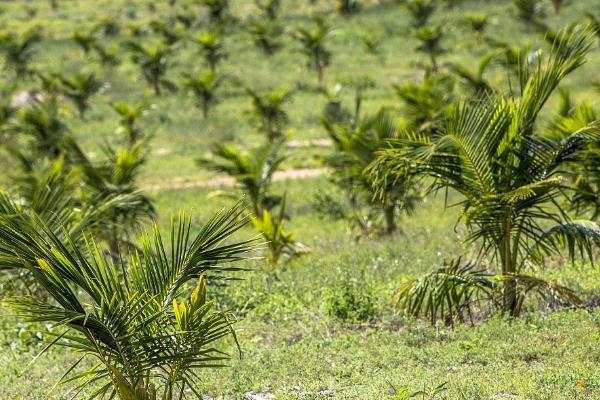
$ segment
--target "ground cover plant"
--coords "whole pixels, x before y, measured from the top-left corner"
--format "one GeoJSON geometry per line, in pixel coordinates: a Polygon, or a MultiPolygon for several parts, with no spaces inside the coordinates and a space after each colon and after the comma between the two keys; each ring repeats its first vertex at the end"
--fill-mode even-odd
{"type": "Polygon", "coordinates": [[[600,129],[599,122],[600,4],[582,0],[501,0],[490,2],[471,0],[168,0],[31,0],[0,3],[0,276],[0,398],[37,399],[94,398],[143,399],[588,399],[600,397],[598,368],[600,253],[600,129]]]}

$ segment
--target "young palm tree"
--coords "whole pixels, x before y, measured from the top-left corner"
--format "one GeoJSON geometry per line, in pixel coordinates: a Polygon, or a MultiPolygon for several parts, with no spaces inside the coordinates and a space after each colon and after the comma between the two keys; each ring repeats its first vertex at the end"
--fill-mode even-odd
{"type": "Polygon", "coordinates": [[[293,233],[288,233],[284,230],[286,195],[284,194],[277,214],[273,215],[266,209],[262,209],[262,218],[251,214],[250,219],[255,228],[260,232],[267,244],[269,252],[268,262],[272,265],[276,265],[284,256],[289,260],[302,254],[302,245],[295,240],[293,233]]]}
{"type": "Polygon", "coordinates": [[[43,102],[21,109],[15,118],[13,130],[24,135],[31,140],[29,147],[33,152],[32,157],[42,159],[50,158],[51,159],[58,157],[64,151],[64,141],[67,135],[67,128],[61,119],[58,113],[58,104],[55,98],[51,98],[43,102]]]}
{"type": "Polygon", "coordinates": [[[182,36],[180,32],[176,31],[174,27],[170,24],[164,21],[160,20],[153,20],[148,24],[153,32],[162,36],[167,46],[172,46],[181,40],[182,36]]]}
{"type": "Polygon", "coordinates": [[[431,63],[431,68],[432,72],[437,73],[439,69],[437,61],[437,57],[446,51],[441,46],[441,42],[444,36],[441,24],[436,26],[423,26],[413,32],[413,34],[420,44],[416,49],[419,52],[425,53],[429,56],[431,63]]]}
{"type": "Polygon", "coordinates": [[[169,68],[168,58],[172,54],[173,50],[167,47],[159,46],[152,48],[147,48],[136,42],[130,41],[125,45],[133,52],[132,61],[140,67],[144,78],[154,91],[155,95],[160,95],[163,87],[172,92],[177,90],[176,85],[171,81],[165,78],[165,76],[169,68]]]}
{"type": "Polygon", "coordinates": [[[255,5],[259,8],[268,19],[272,20],[276,20],[281,7],[281,0],[254,0],[255,5]]]}
{"type": "Polygon", "coordinates": [[[119,65],[120,61],[118,55],[118,49],[116,48],[107,49],[98,43],[92,46],[97,55],[102,66],[111,67],[119,65]]]}
{"type": "MultiPolygon", "coordinates": [[[[8,192],[2,192],[2,196],[19,199],[19,209],[24,212],[34,212],[49,225],[56,226],[60,219],[62,227],[72,230],[72,228],[79,220],[76,215],[72,213],[72,209],[81,206],[76,194],[78,183],[77,171],[67,167],[64,156],[60,156],[55,159],[34,163],[21,152],[16,151],[13,153],[19,166],[9,175],[10,181],[8,192]]],[[[1,214],[8,215],[9,208],[2,208],[1,214]]]]}
{"type": "Polygon", "coordinates": [[[276,52],[282,48],[281,37],[284,31],[281,25],[271,20],[259,20],[250,22],[249,31],[257,48],[259,48],[265,55],[270,56],[276,53],[276,52]]]}
{"type": "Polygon", "coordinates": [[[91,51],[96,43],[98,39],[96,35],[93,31],[77,31],[72,34],[72,40],[81,48],[85,55],[88,55],[91,51]]]}
{"type": "Polygon", "coordinates": [[[531,64],[538,58],[539,54],[537,51],[533,51],[529,46],[522,47],[514,46],[508,43],[490,38],[485,39],[491,47],[492,46],[500,56],[499,59],[502,65],[508,74],[511,81],[515,78],[519,81],[519,71],[521,65],[527,64],[531,64]]]}
{"type": "Polygon", "coordinates": [[[360,35],[360,39],[363,45],[368,53],[375,56],[382,57],[381,46],[383,42],[381,35],[374,33],[366,32],[360,35]]]}
{"type": "Polygon", "coordinates": [[[436,9],[436,5],[434,0],[409,0],[405,3],[408,10],[412,17],[412,24],[414,28],[420,28],[426,25],[436,9]]]}
{"type": "Polygon", "coordinates": [[[218,103],[217,91],[224,81],[226,77],[211,72],[206,73],[196,74],[185,74],[184,78],[183,86],[191,92],[192,92],[196,99],[197,106],[201,109],[204,118],[208,117],[210,108],[211,108],[218,103]]]}
{"type": "Polygon", "coordinates": [[[367,75],[363,76],[358,76],[351,79],[347,81],[347,84],[354,89],[354,109],[353,126],[355,126],[361,118],[362,105],[364,96],[366,91],[376,87],[375,82],[367,75]]]}
{"type": "Polygon", "coordinates": [[[0,34],[0,50],[4,55],[4,61],[5,67],[12,69],[15,73],[17,78],[21,78],[30,74],[31,70],[29,66],[34,54],[33,46],[42,40],[41,30],[38,28],[32,28],[20,34],[8,33],[0,34]]]}
{"type": "Polygon", "coordinates": [[[124,135],[130,148],[131,148],[138,143],[144,138],[141,129],[138,125],[139,121],[148,110],[150,106],[145,102],[140,102],[132,105],[124,102],[116,102],[112,104],[112,109],[120,115],[119,127],[118,131],[124,135]]]}
{"type": "Polygon", "coordinates": [[[118,18],[115,18],[115,16],[105,15],[100,17],[94,28],[94,32],[99,32],[103,35],[113,37],[117,36],[121,31],[121,26],[119,25],[118,18]]]}
{"type": "Polygon", "coordinates": [[[496,55],[497,53],[491,52],[480,59],[479,64],[476,71],[474,72],[462,65],[455,63],[451,65],[450,70],[455,74],[476,94],[489,93],[493,91],[492,86],[488,80],[484,78],[485,73],[496,55]]]}
{"type": "MultiPolygon", "coordinates": [[[[215,343],[232,333],[234,318],[230,313],[213,311],[214,303],[207,299],[207,276],[225,274],[235,269],[230,264],[244,260],[255,245],[250,241],[231,241],[230,237],[247,222],[240,206],[218,214],[209,220],[196,235],[192,235],[190,218],[183,213],[172,226],[168,249],[163,244],[163,238],[157,227],[141,236],[141,252],[133,254],[123,253],[115,259],[103,256],[102,248],[89,236],[83,250],[71,235],[65,232],[60,238],[35,214],[19,214],[20,218],[0,216],[0,252],[2,259],[30,272],[49,295],[51,301],[28,296],[3,299],[4,303],[27,321],[51,324],[65,328],[49,346],[60,344],[81,353],[81,358],[71,367],[66,369],[61,382],[78,382],[76,390],[90,389],[93,397],[127,400],[170,400],[201,397],[200,368],[221,367],[229,355],[215,349],[215,343]],[[71,372],[87,357],[96,360],[94,367],[78,374],[71,372]]],[[[17,209],[8,199],[2,197],[0,205],[17,209]]]]}
{"type": "MultiPolygon", "coordinates": [[[[45,160],[33,162],[17,149],[12,149],[19,167],[14,168],[9,175],[10,182],[7,192],[0,193],[0,215],[17,220],[34,214],[45,223],[54,235],[63,239],[66,231],[80,249],[85,250],[85,234],[95,234],[101,232],[100,228],[106,217],[112,214],[114,209],[121,208],[135,200],[135,195],[120,195],[107,198],[101,203],[88,203],[81,195],[81,181],[78,170],[65,161],[64,155],[50,161],[45,160]]],[[[36,284],[33,274],[24,270],[19,263],[15,263],[0,254],[0,270],[5,278],[21,282],[29,293],[43,294],[43,290],[36,284]]]]}
{"type": "MultiPolygon", "coordinates": [[[[562,193],[563,169],[567,163],[573,162],[589,144],[600,142],[600,121],[595,121],[559,140],[551,140],[535,131],[537,117],[550,96],[563,79],[583,64],[593,42],[593,32],[588,28],[574,27],[562,30],[553,46],[548,61],[521,66],[520,97],[514,94],[504,97],[485,97],[475,101],[468,101],[453,107],[440,134],[434,137],[413,133],[409,138],[396,140],[394,148],[382,152],[379,161],[372,167],[373,179],[378,180],[377,171],[384,173],[384,179],[379,178],[380,183],[389,181],[388,177],[396,172],[404,177],[408,168],[418,174],[431,177],[435,180],[434,188],[450,188],[461,194],[463,211],[460,218],[469,230],[468,240],[480,242],[482,254],[491,256],[500,272],[498,279],[502,284],[502,308],[515,317],[521,313],[523,297],[538,278],[525,274],[529,261],[548,254],[556,254],[562,250],[564,243],[573,256],[576,250],[591,256],[593,242],[600,244],[600,228],[589,221],[572,221],[557,202],[562,193]]],[[[437,295],[436,288],[423,292],[405,291],[405,296],[437,295]]]]}
{"type": "Polygon", "coordinates": [[[437,75],[429,75],[421,82],[408,82],[394,86],[397,95],[401,101],[402,105],[401,109],[413,130],[428,134],[432,134],[438,131],[444,117],[446,111],[453,98],[454,84],[454,80],[448,76],[443,74],[437,75]]]}
{"type": "Polygon", "coordinates": [[[156,214],[153,204],[150,198],[138,188],[136,181],[140,169],[144,162],[143,154],[144,150],[143,142],[137,143],[126,149],[115,150],[110,148],[105,149],[106,159],[97,163],[91,162],[72,139],[69,143],[69,155],[81,170],[85,193],[85,202],[89,204],[101,204],[112,198],[123,195],[128,196],[129,201],[113,208],[110,213],[106,213],[99,227],[99,231],[96,236],[103,239],[107,244],[111,255],[116,258],[125,248],[136,249],[135,245],[131,240],[132,233],[136,231],[147,221],[155,218],[156,214]]]}
{"type": "Polygon", "coordinates": [[[270,187],[274,174],[285,159],[282,153],[285,143],[283,139],[276,142],[264,145],[245,153],[227,144],[216,144],[210,158],[204,158],[197,161],[200,166],[207,167],[217,172],[225,173],[233,178],[247,197],[248,204],[256,217],[262,218],[263,210],[269,210],[281,202],[281,197],[270,193],[270,187]]]}
{"type": "Polygon", "coordinates": [[[59,78],[62,86],[61,90],[62,94],[74,103],[79,113],[80,118],[84,119],[85,113],[89,107],[89,99],[95,94],[101,91],[105,84],[100,80],[99,80],[93,72],[80,72],[70,76],[61,75],[59,78]]]}
{"type": "Polygon", "coordinates": [[[288,124],[289,120],[288,115],[284,109],[284,105],[290,100],[293,92],[286,89],[275,91],[260,92],[247,88],[246,92],[252,98],[253,111],[256,118],[259,121],[261,130],[262,129],[271,143],[282,137],[283,133],[283,128],[288,124]]]}
{"type": "Polygon", "coordinates": [[[489,21],[489,15],[481,13],[465,13],[465,21],[476,36],[480,40],[483,35],[489,21]]]}
{"type": "Polygon", "coordinates": [[[299,41],[302,46],[302,53],[307,57],[307,64],[309,68],[313,69],[317,72],[319,85],[321,85],[323,81],[325,67],[330,64],[331,56],[330,51],[326,49],[325,44],[330,33],[330,29],[326,22],[323,18],[314,17],[313,20],[316,25],[314,29],[303,27],[298,28],[295,32],[295,38],[299,41]]]}
{"type": "Polygon", "coordinates": [[[200,47],[206,63],[214,74],[216,72],[216,68],[220,61],[226,57],[224,50],[223,42],[219,33],[215,31],[208,31],[203,33],[194,40],[200,47]]]}
{"type": "Polygon", "coordinates": [[[386,233],[391,234],[397,230],[396,217],[399,211],[411,212],[417,200],[416,189],[409,178],[402,181],[396,181],[394,185],[388,185],[382,190],[375,192],[376,188],[370,183],[364,171],[377,157],[378,152],[385,148],[387,140],[398,137],[399,128],[397,123],[387,111],[381,111],[374,117],[366,118],[360,121],[356,126],[340,124],[331,124],[324,120],[323,123],[335,146],[335,151],[327,160],[327,165],[334,170],[333,178],[336,184],[346,191],[351,208],[355,211],[358,223],[362,217],[360,210],[362,204],[366,203],[371,210],[383,214],[386,233]]]}

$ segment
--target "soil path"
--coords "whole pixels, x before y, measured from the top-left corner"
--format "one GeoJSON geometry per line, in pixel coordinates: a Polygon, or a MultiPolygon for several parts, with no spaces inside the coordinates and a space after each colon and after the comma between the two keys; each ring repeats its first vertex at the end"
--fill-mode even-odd
{"type": "MultiPolygon", "coordinates": [[[[144,185],[143,189],[149,192],[156,192],[166,190],[186,189],[191,188],[216,187],[230,187],[235,185],[236,183],[234,179],[230,177],[217,177],[212,179],[202,180],[179,180],[175,178],[169,182],[152,183],[144,185]]],[[[305,179],[319,176],[327,174],[330,172],[330,168],[313,168],[311,169],[295,169],[283,171],[279,171],[274,174],[273,179],[275,181],[298,179],[305,179]]]]}

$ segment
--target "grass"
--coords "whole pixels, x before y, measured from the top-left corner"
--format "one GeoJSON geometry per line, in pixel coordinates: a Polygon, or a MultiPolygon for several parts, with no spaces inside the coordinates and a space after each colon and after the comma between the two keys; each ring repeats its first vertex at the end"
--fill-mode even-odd
{"type": "MultiPolygon", "coordinates": [[[[414,214],[398,223],[403,233],[386,239],[355,241],[346,220],[334,220],[321,216],[314,207],[316,193],[328,190],[342,198],[326,177],[274,183],[276,193],[286,191],[291,219],[286,225],[312,252],[275,269],[254,261],[252,271],[239,275],[245,280],[212,290],[221,307],[232,309],[242,319],[238,326],[243,358],[233,357],[230,368],[202,372],[206,393],[211,397],[243,398],[246,393],[273,393],[277,399],[384,398],[393,393],[392,387],[407,386],[413,390],[430,389],[447,382],[447,399],[585,399],[600,398],[600,381],[598,348],[600,315],[596,309],[540,311],[530,302],[531,313],[513,322],[499,317],[453,328],[432,328],[422,322],[407,320],[394,313],[389,300],[401,281],[421,275],[459,254],[472,254],[474,249],[463,246],[464,231],[455,227],[457,209],[444,209],[443,198],[427,198],[414,214]],[[357,281],[369,289],[376,307],[369,322],[342,322],[329,314],[331,290],[357,281]]],[[[234,84],[226,87],[221,102],[205,121],[190,99],[182,94],[153,98],[135,66],[124,57],[124,63],[111,70],[93,66],[111,86],[103,95],[95,97],[87,120],[79,120],[72,105],[66,103],[61,111],[71,130],[90,152],[99,156],[99,145],[120,141],[114,132],[118,122],[108,103],[146,98],[155,105],[143,124],[152,137],[148,162],[141,178],[143,186],[179,180],[203,180],[216,176],[195,166],[194,160],[204,154],[215,140],[231,141],[241,146],[254,146],[264,139],[249,118],[251,103],[234,84]]],[[[377,85],[366,92],[365,111],[374,113],[380,106],[399,106],[390,84],[416,79],[415,65],[426,59],[412,51],[416,45],[408,33],[410,23],[405,11],[390,1],[382,5],[367,1],[367,8],[352,18],[329,15],[334,31],[330,44],[334,60],[325,73],[327,88],[356,76],[369,76],[377,85]],[[383,34],[384,63],[364,52],[357,36],[365,30],[383,34]]],[[[47,1],[5,2],[0,17],[6,28],[20,30],[39,23],[51,37],[36,49],[35,65],[46,70],[71,71],[91,65],[68,39],[75,27],[91,26],[100,16],[110,16],[126,26],[126,10],[136,10],[138,24],[172,13],[166,2],[104,0],[101,8],[86,0],[59,1],[61,8],[52,12],[47,1]],[[27,18],[27,6],[38,10],[34,18],[27,18]]],[[[253,88],[297,88],[288,107],[292,138],[304,140],[326,137],[318,118],[327,99],[316,91],[316,74],[307,70],[292,38],[286,37],[284,50],[268,60],[257,52],[247,34],[237,28],[226,35],[225,72],[237,76],[253,88]]],[[[26,368],[27,364],[43,347],[38,336],[48,339],[47,326],[22,327],[9,318],[4,318],[0,349],[0,399],[61,399],[66,387],[47,392],[77,357],[65,349],[53,349],[26,368]]],[[[448,32],[443,46],[449,51],[440,61],[472,64],[485,50],[460,22],[464,12],[483,11],[493,16],[487,34],[517,44],[543,45],[543,37],[514,19],[510,1],[481,2],[464,0],[457,8],[437,13],[433,20],[445,23],[448,32]]],[[[159,215],[159,225],[165,227],[180,208],[192,209],[197,224],[216,210],[231,203],[227,200],[207,197],[212,189],[196,188],[152,192],[159,215]]],[[[555,260],[541,273],[577,290],[589,302],[600,289],[600,270],[587,265],[572,265],[555,260]]],[[[580,98],[599,100],[590,84],[597,76],[600,54],[595,50],[587,65],[565,83],[580,98]]],[[[285,25],[291,28],[308,21],[309,13],[329,13],[331,1],[320,1],[314,6],[305,1],[299,6],[284,0],[285,25]]],[[[285,169],[320,167],[328,148],[297,148],[289,150],[285,169]]],[[[547,22],[554,29],[581,18],[587,11],[600,15],[600,4],[579,0],[566,7],[560,16],[550,15],[547,22]]],[[[197,47],[188,42],[178,51],[170,77],[177,81],[182,73],[201,65],[197,47]]],[[[233,14],[244,22],[254,10],[250,1],[233,0],[233,14]]],[[[353,91],[349,87],[341,92],[345,105],[351,106],[353,91]]],[[[503,78],[500,67],[491,70],[492,80],[503,78]]],[[[103,45],[116,46],[115,38],[102,38],[103,45]]],[[[223,347],[234,354],[232,342],[223,347]]],[[[7,165],[9,155],[3,154],[2,165],[7,165]]]]}

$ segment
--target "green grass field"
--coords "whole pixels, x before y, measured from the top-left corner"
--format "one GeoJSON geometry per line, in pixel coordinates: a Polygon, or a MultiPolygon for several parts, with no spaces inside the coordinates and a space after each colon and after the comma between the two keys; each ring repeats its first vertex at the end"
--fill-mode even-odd
{"type": "MultiPolygon", "coordinates": [[[[206,396],[213,399],[384,399],[394,395],[393,387],[430,391],[444,383],[447,388],[437,399],[600,399],[600,314],[596,308],[548,310],[532,301],[521,319],[492,316],[453,327],[432,327],[425,321],[414,321],[394,311],[392,296],[402,282],[432,270],[458,255],[474,255],[477,249],[463,244],[467,231],[456,223],[459,207],[445,208],[444,196],[427,196],[412,215],[399,219],[400,232],[390,237],[357,239],[347,220],[323,215],[315,205],[317,195],[325,191],[341,201],[345,197],[327,176],[277,181],[273,192],[287,192],[289,220],[286,226],[309,251],[305,255],[272,268],[262,260],[248,261],[249,271],[235,274],[243,280],[211,288],[220,308],[232,310],[240,319],[236,329],[243,356],[237,356],[233,341],[228,339],[221,347],[233,356],[227,368],[200,371],[206,396]],[[369,323],[342,321],[329,311],[335,294],[346,288],[356,290],[372,317],[369,323]]],[[[109,103],[145,99],[154,105],[142,125],[151,134],[150,148],[139,185],[148,190],[158,212],[158,225],[165,228],[181,208],[192,211],[196,228],[217,210],[234,204],[230,199],[209,196],[216,187],[167,188],[191,181],[191,187],[220,175],[197,166],[195,160],[207,154],[212,143],[227,141],[248,148],[264,141],[251,117],[251,102],[238,84],[226,83],[218,105],[206,120],[184,92],[154,96],[127,55],[117,67],[103,67],[91,60],[69,39],[74,31],[93,26],[101,18],[111,18],[123,28],[119,36],[102,38],[103,46],[117,48],[128,24],[146,25],[151,19],[200,10],[193,1],[178,0],[172,8],[167,1],[137,0],[58,0],[59,8],[54,11],[46,0],[0,2],[2,31],[20,31],[39,24],[46,39],[35,47],[34,65],[44,71],[71,72],[94,69],[108,85],[103,93],[92,98],[91,110],[83,121],[69,102],[62,102],[60,111],[69,128],[92,158],[100,155],[103,143],[119,143],[116,116],[109,103]]],[[[391,1],[364,0],[361,12],[346,18],[333,11],[335,1],[283,0],[282,18],[288,30],[308,22],[311,15],[324,14],[334,28],[329,44],[333,57],[324,74],[327,89],[342,84],[342,101],[351,108],[354,90],[345,83],[357,77],[369,77],[375,85],[365,93],[364,113],[375,113],[381,106],[400,107],[391,85],[420,79],[418,64],[428,60],[414,50],[417,44],[410,34],[410,19],[404,8],[391,1]],[[383,36],[381,59],[367,53],[358,37],[363,32],[376,32],[383,36]]],[[[318,90],[315,71],[308,70],[294,40],[285,35],[283,50],[268,58],[259,53],[243,26],[257,11],[251,0],[231,0],[231,12],[238,20],[225,35],[226,58],[221,69],[254,89],[295,89],[288,105],[290,139],[302,141],[328,137],[318,118],[327,100],[318,90]]],[[[0,343],[0,399],[70,399],[69,384],[51,389],[78,356],[57,346],[28,365],[48,339],[47,326],[25,325],[4,313],[0,343]]],[[[456,62],[475,68],[476,62],[488,49],[474,37],[461,20],[466,12],[485,12],[492,17],[485,35],[517,45],[548,47],[542,34],[517,19],[510,0],[463,0],[454,8],[438,10],[432,19],[447,27],[440,64],[456,62]]],[[[563,259],[550,261],[538,274],[575,289],[587,303],[597,300],[600,289],[600,268],[563,259]]],[[[586,64],[564,83],[576,97],[598,103],[600,97],[591,83],[600,78],[600,55],[597,43],[586,64]]],[[[600,1],[575,0],[556,15],[549,10],[545,21],[553,30],[585,18],[586,11],[600,17],[600,1]]],[[[328,147],[310,146],[287,149],[283,170],[323,167],[323,158],[333,151],[328,147]]],[[[205,69],[196,44],[182,41],[174,55],[168,77],[177,82],[184,72],[205,69]]],[[[487,75],[490,80],[504,83],[504,69],[494,65],[487,75]]],[[[2,151],[0,162],[6,172],[10,169],[10,153],[2,151]]],[[[558,100],[552,97],[543,114],[553,114],[558,100]]],[[[257,235],[250,226],[241,233],[244,238],[257,235]]],[[[23,83],[22,90],[34,87],[33,81],[23,83]]],[[[186,33],[192,35],[202,30],[202,25],[186,33]]],[[[144,40],[157,41],[156,35],[150,34],[144,40]]]]}

